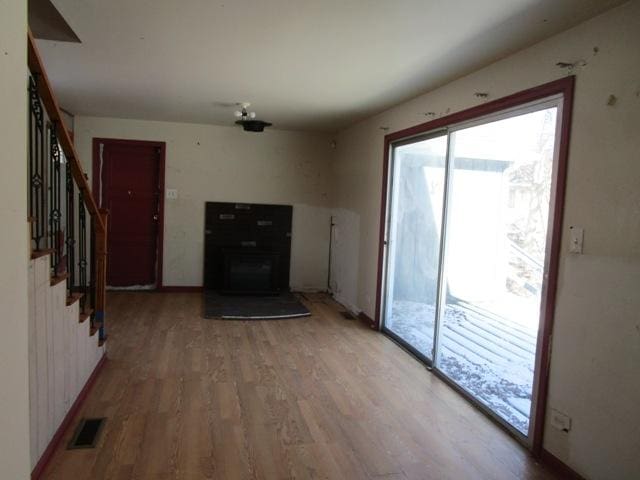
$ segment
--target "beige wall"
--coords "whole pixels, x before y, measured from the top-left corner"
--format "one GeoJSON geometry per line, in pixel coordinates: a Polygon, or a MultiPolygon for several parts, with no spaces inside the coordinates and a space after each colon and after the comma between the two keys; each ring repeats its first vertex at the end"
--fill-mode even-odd
{"type": "Polygon", "coordinates": [[[0,155],[0,223],[2,230],[0,238],[0,323],[2,330],[0,337],[0,479],[29,479],[29,417],[28,370],[28,309],[27,305],[28,239],[26,202],[27,194],[26,162],[27,158],[26,139],[27,111],[26,17],[27,2],[20,0],[0,0],[0,143],[2,147],[0,155]]]}
{"type": "Polygon", "coordinates": [[[559,78],[565,74],[554,64],[585,59],[588,65],[578,69],[573,122],[554,335],[549,405],[571,416],[574,426],[568,434],[550,427],[546,428],[545,447],[580,473],[591,479],[640,479],[640,294],[640,79],[640,1],[633,1],[581,25],[422,96],[360,123],[340,133],[333,169],[333,204],[359,219],[359,247],[339,257],[351,259],[351,267],[358,270],[357,279],[336,279],[357,284],[343,291],[357,290],[357,296],[348,300],[370,315],[374,314],[383,144],[384,131],[379,127],[389,127],[391,132],[424,122],[424,112],[455,112],[479,103],[473,92],[489,92],[491,100],[559,78]],[[567,234],[569,224],[585,228],[584,255],[568,255],[567,234]],[[606,104],[610,93],[619,99],[613,107],[606,104]]]}
{"type": "Polygon", "coordinates": [[[329,164],[332,152],[328,135],[283,131],[269,129],[260,134],[244,132],[241,128],[218,126],[75,116],[75,140],[78,152],[89,174],[91,170],[92,138],[111,138],[166,141],[166,189],[178,189],[178,200],[165,200],[165,215],[163,284],[173,286],[191,286],[202,285],[204,225],[204,206],[206,201],[289,204],[294,206],[292,239],[291,288],[298,290],[326,289],[330,213],[328,208],[329,164]]]}

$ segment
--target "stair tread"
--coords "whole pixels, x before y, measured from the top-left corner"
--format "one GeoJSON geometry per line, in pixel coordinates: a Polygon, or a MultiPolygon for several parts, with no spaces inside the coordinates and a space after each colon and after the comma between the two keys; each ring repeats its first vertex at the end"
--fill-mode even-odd
{"type": "Polygon", "coordinates": [[[31,255],[31,259],[35,259],[49,255],[53,253],[55,249],[39,249],[41,250],[36,250],[32,251],[31,255]]]}
{"type": "Polygon", "coordinates": [[[92,308],[86,307],[85,307],[83,311],[80,312],[79,317],[79,323],[83,323],[85,321],[89,318],[90,318],[94,311],[92,308]]]}
{"type": "Polygon", "coordinates": [[[95,322],[91,325],[90,332],[90,336],[93,336],[101,328],[102,324],[101,322],[95,322]]]}
{"type": "Polygon", "coordinates": [[[81,299],[84,295],[83,293],[76,292],[72,293],[71,294],[71,295],[67,297],[67,302],[66,300],[67,306],[73,305],[72,304],[81,299]]]}
{"type": "Polygon", "coordinates": [[[51,277],[50,284],[52,286],[54,286],[60,283],[65,280],[69,277],[69,273],[64,273],[59,275],[51,277]]]}

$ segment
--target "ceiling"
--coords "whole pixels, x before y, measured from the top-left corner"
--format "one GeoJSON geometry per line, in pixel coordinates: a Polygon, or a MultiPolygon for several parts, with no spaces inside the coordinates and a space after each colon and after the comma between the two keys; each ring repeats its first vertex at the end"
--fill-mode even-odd
{"type": "Polygon", "coordinates": [[[61,105],[74,114],[229,125],[233,124],[235,107],[223,104],[250,101],[259,118],[275,123],[273,128],[332,132],[463,75],[591,17],[624,1],[620,0],[114,0],[52,0],[83,43],[79,44],[40,40],[38,44],[61,105]]]}

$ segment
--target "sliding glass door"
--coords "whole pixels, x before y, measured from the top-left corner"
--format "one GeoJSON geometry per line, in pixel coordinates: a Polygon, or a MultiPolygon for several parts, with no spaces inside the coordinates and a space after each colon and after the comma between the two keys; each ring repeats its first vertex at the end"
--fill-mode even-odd
{"type": "Polygon", "coordinates": [[[437,133],[432,136],[394,146],[394,169],[392,190],[387,275],[387,297],[384,326],[391,335],[402,341],[418,355],[428,361],[432,360],[438,286],[440,244],[445,180],[445,164],[447,148],[447,133],[437,133]]]}
{"type": "Polygon", "coordinates": [[[449,378],[522,434],[527,435],[532,403],[536,347],[544,269],[558,106],[553,105],[539,110],[450,131],[450,171],[443,279],[443,306],[439,333],[437,367],[449,378]]]}
{"type": "Polygon", "coordinates": [[[392,145],[385,285],[384,295],[383,328],[406,347],[434,366],[435,370],[466,395],[513,431],[528,439],[536,387],[534,383],[538,332],[548,253],[548,231],[561,99],[552,98],[547,100],[462,124],[452,125],[431,137],[405,140],[392,145]]]}

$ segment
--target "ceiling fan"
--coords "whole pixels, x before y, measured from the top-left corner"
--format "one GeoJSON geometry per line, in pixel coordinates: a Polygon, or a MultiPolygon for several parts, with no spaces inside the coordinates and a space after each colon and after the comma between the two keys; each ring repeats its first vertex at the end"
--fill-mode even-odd
{"type": "Polygon", "coordinates": [[[250,103],[246,102],[242,103],[236,103],[237,106],[241,107],[241,110],[235,112],[235,116],[240,119],[235,122],[235,123],[243,127],[244,131],[255,132],[260,132],[264,131],[264,128],[267,127],[272,126],[272,123],[256,119],[256,112],[249,112],[246,110],[250,107],[250,103]]]}

